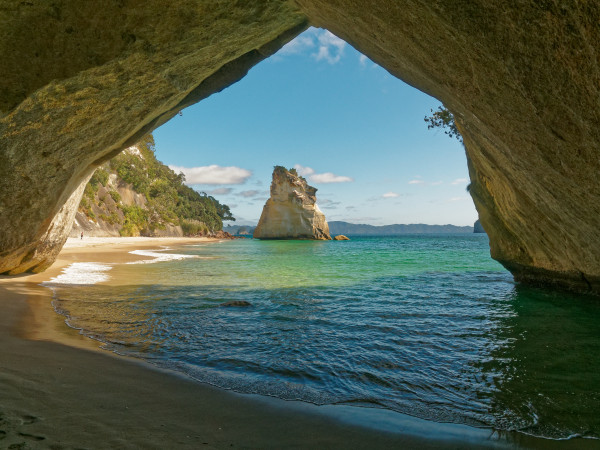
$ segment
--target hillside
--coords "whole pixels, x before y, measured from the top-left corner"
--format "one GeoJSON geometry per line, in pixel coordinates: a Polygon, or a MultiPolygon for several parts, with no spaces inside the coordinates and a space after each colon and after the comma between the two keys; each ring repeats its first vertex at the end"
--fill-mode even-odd
{"type": "Polygon", "coordinates": [[[147,135],[136,145],[127,149],[117,156],[97,169],[86,186],[70,235],[78,236],[82,233],[89,236],[181,236],[204,235],[222,230],[224,220],[235,220],[231,215],[229,207],[221,204],[215,198],[197,192],[184,184],[185,179],[183,174],[177,174],[156,159],[154,152],[154,140],[152,135],[147,135]]]}
{"type": "Polygon", "coordinates": [[[427,234],[438,233],[442,234],[453,233],[473,233],[473,227],[469,226],[441,225],[413,224],[396,224],[392,225],[378,226],[363,224],[356,224],[340,221],[329,221],[329,228],[332,235],[339,235],[337,234],[349,235],[378,236],[408,234],[427,234]]]}

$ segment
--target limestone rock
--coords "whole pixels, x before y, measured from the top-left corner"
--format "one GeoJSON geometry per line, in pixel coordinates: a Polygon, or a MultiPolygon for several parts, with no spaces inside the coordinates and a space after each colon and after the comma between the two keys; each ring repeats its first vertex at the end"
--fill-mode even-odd
{"type": "Polygon", "coordinates": [[[66,240],[85,185],[96,168],[187,107],[239,80],[254,65],[271,55],[308,26],[308,20],[291,1],[223,2],[219,0],[185,0],[175,4],[168,0],[150,0],[144,3],[107,0],[80,2],[58,0],[54,2],[3,2],[0,11],[0,172],[0,274],[42,270],[52,263],[66,240]]]}
{"type": "Polygon", "coordinates": [[[220,230],[212,233],[208,233],[208,237],[218,238],[219,239],[235,239],[235,237],[226,231],[220,230]]]}
{"type": "Polygon", "coordinates": [[[489,238],[491,255],[512,272],[516,280],[600,293],[600,184],[596,181],[600,168],[600,128],[597,121],[600,116],[600,26],[600,2],[523,2],[478,0],[467,2],[436,2],[417,0],[364,2],[357,0],[296,0],[313,24],[325,27],[401,79],[440,100],[453,114],[464,140],[471,183],[470,193],[489,238]]]}
{"type": "Polygon", "coordinates": [[[350,240],[347,236],[343,235],[337,235],[332,239],[335,240],[339,241],[344,240],[350,240]]]}
{"type": "Polygon", "coordinates": [[[276,166],[273,172],[272,181],[270,190],[271,194],[264,207],[258,224],[252,237],[260,239],[295,239],[330,240],[329,228],[324,215],[316,205],[316,188],[308,185],[305,179],[291,172],[280,166],[276,166]]]}

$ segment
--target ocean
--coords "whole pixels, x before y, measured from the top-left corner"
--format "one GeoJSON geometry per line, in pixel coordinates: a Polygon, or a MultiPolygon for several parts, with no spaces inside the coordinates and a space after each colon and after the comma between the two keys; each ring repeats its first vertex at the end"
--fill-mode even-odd
{"type": "Polygon", "coordinates": [[[387,409],[429,420],[526,433],[552,439],[600,436],[600,300],[593,298],[515,285],[510,274],[490,258],[486,234],[453,234],[354,238],[350,241],[262,241],[244,239],[212,244],[191,245],[151,252],[137,251],[153,259],[146,263],[114,264],[75,263],[46,285],[52,289],[54,310],[65,316],[68,325],[101,342],[105,350],[142,359],[225,389],[321,404],[337,404],[387,409]]]}

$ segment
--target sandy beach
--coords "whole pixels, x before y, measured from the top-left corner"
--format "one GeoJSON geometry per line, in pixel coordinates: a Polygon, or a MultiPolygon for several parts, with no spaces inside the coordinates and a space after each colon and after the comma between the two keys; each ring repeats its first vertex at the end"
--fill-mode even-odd
{"type": "Polygon", "coordinates": [[[65,267],[75,262],[124,263],[148,257],[128,253],[133,250],[202,243],[217,243],[217,239],[159,238],[84,238],[70,239],[54,265],[42,274],[0,277],[0,403],[0,448],[91,448],[157,448],[358,448],[592,448],[596,442],[584,440],[554,441],[539,439],[516,433],[499,434],[493,430],[430,422],[383,410],[341,406],[322,406],[251,395],[243,395],[215,388],[131,358],[120,357],[99,348],[99,343],[86,338],[64,324],[64,318],[56,313],[51,307],[51,290],[39,284],[60,274],[65,267]]]}

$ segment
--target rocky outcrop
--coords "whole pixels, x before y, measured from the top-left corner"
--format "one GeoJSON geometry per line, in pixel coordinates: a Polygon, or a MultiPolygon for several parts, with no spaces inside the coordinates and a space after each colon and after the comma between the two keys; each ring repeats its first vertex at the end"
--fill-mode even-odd
{"type": "Polygon", "coordinates": [[[346,240],[350,240],[347,236],[343,235],[337,235],[332,239],[338,241],[346,240]]]}
{"type": "MultiPolygon", "coordinates": [[[[124,235],[140,235],[139,229],[136,233],[124,234],[123,225],[127,219],[123,211],[123,207],[137,206],[148,213],[147,202],[145,195],[136,191],[132,185],[123,181],[116,173],[111,173],[105,185],[99,185],[96,191],[91,193],[90,197],[84,196],[75,216],[69,237],[80,237],[81,233],[88,237],[116,237],[124,235]]],[[[175,223],[163,223],[161,227],[157,227],[151,230],[143,230],[143,236],[164,237],[180,237],[184,235],[182,227],[175,223]]]]}
{"type": "Polygon", "coordinates": [[[298,175],[293,168],[291,172],[280,166],[276,166],[273,172],[269,198],[264,207],[259,222],[254,231],[253,237],[259,239],[293,239],[330,240],[329,228],[324,215],[316,205],[316,188],[309,186],[304,178],[298,175]]]}
{"type": "Polygon", "coordinates": [[[184,108],[240,79],[250,67],[267,57],[311,23],[331,30],[397,77],[441,100],[453,114],[465,143],[471,181],[470,191],[490,241],[491,255],[511,271],[517,280],[600,292],[600,241],[597,237],[600,191],[596,176],[600,170],[600,70],[600,4],[596,2],[525,2],[477,0],[466,2],[324,0],[229,2],[210,1],[178,2],[152,0],[144,3],[107,1],[74,3],[58,0],[54,2],[11,2],[0,11],[0,224],[0,274],[41,270],[51,263],[68,233],[68,204],[77,204],[78,187],[89,177],[93,169],[184,108]]]}
{"type": "Polygon", "coordinates": [[[161,237],[202,236],[212,234],[222,229],[222,221],[234,219],[227,205],[222,204],[214,198],[196,191],[183,183],[184,178],[156,159],[154,139],[152,135],[148,135],[135,146],[130,147],[97,169],[85,187],[70,235],[76,237],[81,235],[98,237],[109,236],[136,236],[161,237]]]}

